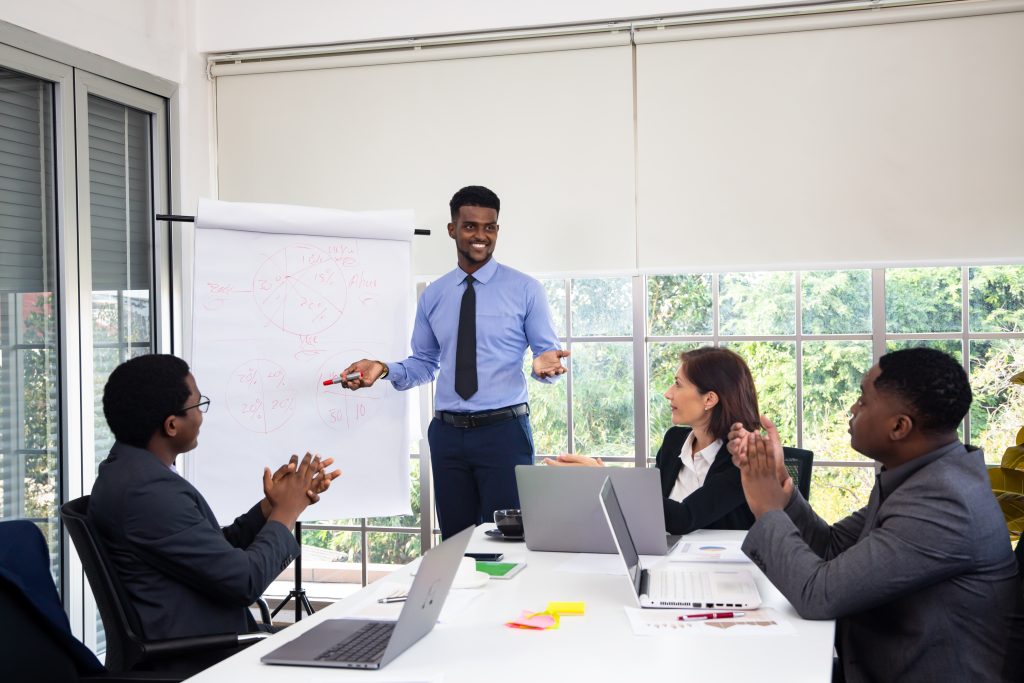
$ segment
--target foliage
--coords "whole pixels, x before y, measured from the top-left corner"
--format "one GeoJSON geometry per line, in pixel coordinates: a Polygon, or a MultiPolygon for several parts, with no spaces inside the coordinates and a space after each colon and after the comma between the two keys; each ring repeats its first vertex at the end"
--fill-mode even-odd
{"type": "Polygon", "coordinates": [[[790,335],[795,333],[795,297],[794,272],[749,272],[745,273],[723,273],[719,278],[720,331],[724,335],[790,335]]]}
{"type": "Polygon", "coordinates": [[[913,268],[887,269],[885,277],[886,331],[893,333],[949,332],[959,332],[962,328],[961,296],[962,290],[961,269],[956,267],[931,268],[913,268]]]}
{"type": "MultiPolygon", "coordinates": [[[[415,533],[377,532],[367,533],[366,546],[369,563],[376,564],[403,565],[422,554],[418,529],[415,533]]],[[[362,543],[359,532],[303,528],[302,545],[324,548],[341,553],[339,561],[358,563],[362,558],[362,543]]],[[[411,515],[370,518],[366,520],[368,526],[395,527],[418,527],[420,516],[420,460],[413,460],[410,469],[411,486],[410,491],[411,515]]],[[[330,520],[322,523],[332,525],[359,525],[360,520],[330,520]]]]}

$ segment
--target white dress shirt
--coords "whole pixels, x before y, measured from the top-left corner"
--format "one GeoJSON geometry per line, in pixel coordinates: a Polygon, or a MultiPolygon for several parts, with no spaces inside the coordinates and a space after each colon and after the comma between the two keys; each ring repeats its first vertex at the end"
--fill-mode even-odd
{"type": "Polygon", "coordinates": [[[684,443],[679,456],[682,464],[678,477],[668,497],[676,502],[680,502],[703,485],[705,479],[723,443],[721,439],[717,439],[712,443],[697,453],[693,453],[693,447],[695,439],[695,433],[691,431],[684,443]]]}

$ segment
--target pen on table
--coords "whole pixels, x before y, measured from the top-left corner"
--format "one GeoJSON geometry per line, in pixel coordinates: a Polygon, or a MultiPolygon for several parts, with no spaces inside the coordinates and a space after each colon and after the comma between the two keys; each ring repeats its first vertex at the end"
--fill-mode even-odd
{"type": "Polygon", "coordinates": [[[702,620],[721,619],[739,617],[745,616],[745,612],[712,612],[710,613],[689,614],[678,616],[676,620],[683,621],[691,621],[702,620]]]}
{"type": "Polygon", "coordinates": [[[405,602],[408,596],[396,596],[394,597],[387,597],[379,598],[376,602],[383,604],[388,604],[401,602],[405,602]]]}
{"type": "Polygon", "coordinates": [[[362,377],[362,372],[353,372],[346,375],[322,381],[324,386],[328,386],[334,384],[341,383],[345,381],[350,381],[358,379],[362,377]]]}

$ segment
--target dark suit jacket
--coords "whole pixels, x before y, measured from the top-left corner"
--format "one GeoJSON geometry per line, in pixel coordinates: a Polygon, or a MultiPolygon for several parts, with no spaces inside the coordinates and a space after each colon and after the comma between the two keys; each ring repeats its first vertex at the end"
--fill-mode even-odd
{"type": "Polygon", "coordinates": [[[89,504],[89,519],[100,535],[137,612],[147,639],[157,639],[250,630],[248,607],[299,552],[293,533],[278,522],[266,522],[257,505],[222,530],[203,496],[189,482],[168,468],[151,452],[117,442],[100,467],[89,504]]]}
{"type": "MultiPolygon", "coordinates": [[[[764,513],[746,535],[742,548],[805,619],[838,619],[836,639],[847,683],[999,681],[1007,654],[1017,658],[1017,650],[1007,642],[1014,630],[1015,610],[1020,585],[1003,515],[993,495],[982,453],[956,441],[877,476],[867,506],[831,526],[817,516],[797,491],[785,509],[764,513]]],[[[1020,681],[1020,669],[1010,671],[1006,680],[1020,681]]]]}
{"type": "Polygon", "coordinates": [[[672,427],[667,431],[656,457],[656,467],[660,470],[666,527],[667,533],[682,534],[701,529],[732,529],[745,530],[750,528],[755,519],[746,502],[740,480],[740,472],[733,463],[725,443],[719,450],[702,486],[679,503],[668,498],[682,467],[679,455],[684,442],[692,430],[687,427],[672,427]]]}

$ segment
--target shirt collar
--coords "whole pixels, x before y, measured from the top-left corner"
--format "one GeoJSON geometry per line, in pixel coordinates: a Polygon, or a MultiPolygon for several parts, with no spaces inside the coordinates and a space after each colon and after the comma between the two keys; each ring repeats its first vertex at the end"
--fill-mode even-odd
{"type": "Polygon", "coordinates": [[[949,455],[961,455],[966,453],[967,449],[958,439],[950,443],[892,469],[883,469],[878,476],[881,500],[883,500],[894,491],[911,476],[919,470],[942,457],[949,455]]]}
{"type": "Polygon", "coordinates": [[[722,446],[722,439],[717,439],[706,447],[694,454],[692,450],[695,440],[695,435],[692,430],[685,440],[679,456],[684,465],[688,462],[688,458],[693,459],[700,457],[706,461],[709,467],[714,464],[717,455],[722,446]]]}
{"type": "MultiPolygon", "coordinates": [[[[497,270],[498,264],[493,257],[483,266],[472,274],[475,281],[485,284],[493,277],[497,270]]],[[[455,271],[458,276],[457,283],[461,285],[464,281],[467,274],[458,266],[455,271]]]]}

